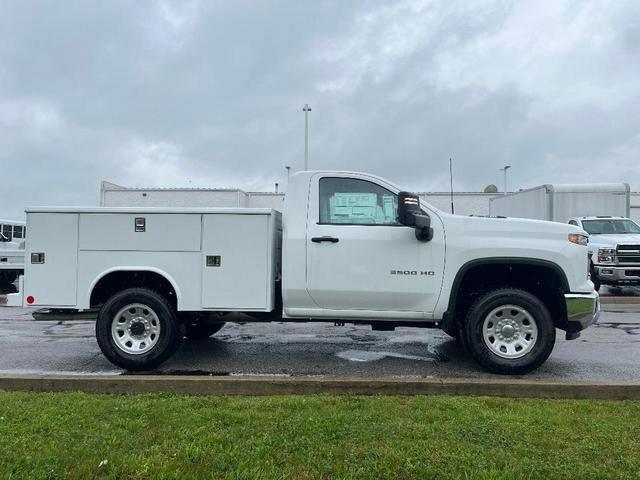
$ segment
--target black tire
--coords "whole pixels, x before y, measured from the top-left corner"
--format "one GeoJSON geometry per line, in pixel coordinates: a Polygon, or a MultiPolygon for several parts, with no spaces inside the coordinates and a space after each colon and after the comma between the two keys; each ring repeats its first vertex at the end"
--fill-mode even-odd
{"type": "Polygon", "coordinates": [[[171,357],[179,347],[183,336],[182,328],[177,319],[175,311],[166,298],[152,290],[141,288],[131,288],[120,292],[109,298],[99,311],[96,323],[96,338],[101,351],[112,363],[129,371],[142,371],[154,369],[171,357]],[[112,333],[112,323],[117,321],[116,316],[125,306],[139,304],[147,307],[157,318],[159,325],[159,334],[152,348],[144,353],[128,353],[118,346],[112,333]]]}
{"type": "MultiPolygon", "coordinates": [[[[491,291],[483,295],[473,304],[468,313],[462,330],[468,350],[482,366],[493,372],[501,374],[522,374],[532,371],[544,363],[549,356],[555,344],[555,326],[547,308],[537,297],[528,292],[522,290],[505,288],[491,291]],[[491,337],[485,342],[483,334],[484,323],[490,313],[502,306],[513,305],[528,313],[534,321],[537,328],[537,338],[528,352],[517,358],[503,358],[493,351],[488,345],[491,341],[491,337]]],[[[499,349],[494,346],[495,351],[499,349]]]]}
{"type": "Polygon", "coordinates": [[[589,270],[590,274],[590,279],[594,285],[594,289],[595,291],[599,291],[601,287],[601,281],[597,276],[592,262],[590,260],[589,264],[590,266],[589,270]]]}
{"type": "Polygon", "coordinates": [[[5,285],[10,285],[14,283],[18,277],[19,273],[12,271],[0,271],[0,284],[5,285]]]}
{"type": "Polygon", "coordinates": [[[185,324],[185,335],[188,339],[193,340],[201,340],[206,339],[218,332],[225,324],[224,322],[214,323],[199,322],[197,323],[189,323],[185,324]]]}

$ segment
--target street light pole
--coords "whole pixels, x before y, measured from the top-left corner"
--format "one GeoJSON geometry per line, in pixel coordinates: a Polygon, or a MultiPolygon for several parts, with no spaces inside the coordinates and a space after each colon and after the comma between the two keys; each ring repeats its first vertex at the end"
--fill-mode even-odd
{"type": "Polygon", "coordinates": [[[504,172],[504,190],[503,194],[506,195],[507,193],[507,170],[512,167],[510,165],[506,165],[502,168],[499,170],[504,172]]]}
{"type": "Polygon", "coordinates": [[[310,106],[306,103],[302,110],[305,112],[305,150],[304,171],[308,170],[308,155],[309,151],[308,142],[308,115],[311,110],[312,110],[310,106]]]}
{"type": "Polygon", "coordinates": [[[287,172],[287,188],[289,184],[290,174],[291,167],[289,166],[285,166],[285,168],[287,172]]]}

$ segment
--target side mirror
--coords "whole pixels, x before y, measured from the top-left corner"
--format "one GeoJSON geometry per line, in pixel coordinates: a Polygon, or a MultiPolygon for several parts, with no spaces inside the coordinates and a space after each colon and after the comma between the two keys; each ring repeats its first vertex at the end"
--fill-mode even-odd
{"type": "Polygon", "coordinates": [[[406,226],[413,227],[415,231],[416,238],[421,241],[430,241],[433,237],[433,230],[430,226],[430,217],[421,210],[418,196],[408,192],[400,192],[398,195],[398,201],[397,216],[399,223],[406,226]]]}

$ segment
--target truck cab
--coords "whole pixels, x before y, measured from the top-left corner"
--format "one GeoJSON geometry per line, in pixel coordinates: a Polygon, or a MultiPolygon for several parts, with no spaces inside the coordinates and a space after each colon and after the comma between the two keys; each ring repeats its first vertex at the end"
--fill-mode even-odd
{"type": "Polygon", "coordinates": [[[9,295],[10,303],[75,311],[96,310],[96,338],[104,355],[115,364],[129,370],[148,370],[157,367],[175,352],[183,338],[201,338],[214,334],[227,321],[319,321],[366,324],[383,331],[400,326],[440,328],[457,339],[486,369],[503,374],[522,374],[541,366],[553,349],[557,329],[564,331],[567,339],[574,339],[599,317],[599,299],[588,276],[586,232],[572,225],[525,219],[465,217],[442,212],[385,179],[369,174],[338,171],[304,171],[291,176],[283,215],[272,209],[226,208],[28,208],[27,225],[30,232],[25,276],[20,294],[9,295]],[[73,242],[58,241],[64,236],[74,238],[73,242]]]}
{"type": "Polygon", "coordinates": [[[570,218],[568,223],[579,227],[589,234],[589,255],[591,278],[597,291],[603,285],[615,286],[640,285],[640,226],[632,220],[625,217],[603,216],[585,216],[570,218]]]}
{"type": "Polygon", "coordinates": [[[383,179],[369,175],[346,172],[303,172],[293,176],[285,202],[283,222],[283,292],[284,316],[292,318],[308,317],[334,319],[375,320],[400,320],[406,322],[432,320],[441,291],[444,272],[445,252],[445,232],[436,210],[423,206],[423,211],[432,219],[434,236],[427,242],[417,241],[413,229],[400,223],[397,214],[399,188],[383,179]]]}

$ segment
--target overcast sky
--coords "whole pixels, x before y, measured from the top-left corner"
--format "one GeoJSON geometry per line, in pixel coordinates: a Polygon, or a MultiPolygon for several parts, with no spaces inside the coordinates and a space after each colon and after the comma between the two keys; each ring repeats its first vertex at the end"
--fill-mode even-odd
{"type": "Polygon", "coordinates": [[[521,188],[552,182],[625,181],[640,190],[640,1],[473,1],[313,2],[289,1],[253,2],[51,1],[3,0],[0,9],[0,217],[21,218],[25,205],[98,205],[100,179],[130,186],[240,187],[247,190],[273,189],[273,182],[284,183],[286,165],[302,169],[304,150],[304,102],[310,103],[310,168],[370,171],[412,190],[448,190],[448,157],[454,157],[454,189],[476,191],[493,182],[502,188],[501,165],[510,164],[510,187],[521,188]]]}

